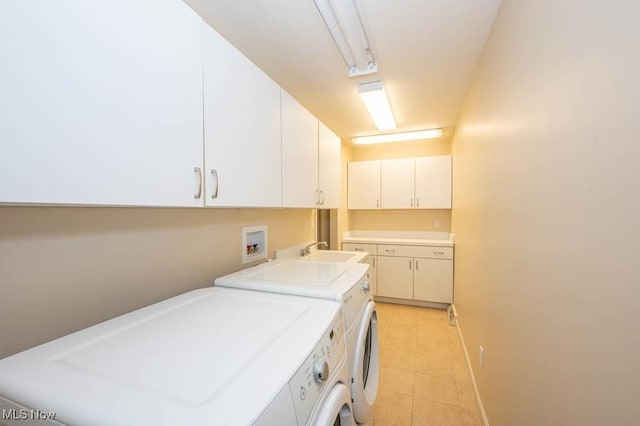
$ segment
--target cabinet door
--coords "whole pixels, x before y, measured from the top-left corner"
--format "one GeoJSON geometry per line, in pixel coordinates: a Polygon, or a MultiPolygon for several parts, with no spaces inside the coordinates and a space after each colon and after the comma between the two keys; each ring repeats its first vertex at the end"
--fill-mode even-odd
{"type": "Polygon", "coordinates": [[[369,282],[373,292],[374,296],[378,295],[377,284],[377,277],[378,273],[377,268],[378,265],[377,256],[367,256],[367,262],[370,266],[369,273],[369,282]]]}
{"type": "Polygon", "coordinates": [[[408,299],[413,299],[413,258],[394,257],[378,256],[378,270],[377,285],[378,295],[381,296],[408,299]]]}
{"type": "Polygon", "coordinates": [[[280,87],[207,24],[203,24],[204,62],[204,116],[206,195],[206,206],[235,206],[280,207],[282,202],[280,87]]]}
{"type": "Polygon", "coordinates": [[[380,207],[380,161],[349,162],[348,166],[348,209],[376,209],[380,207]]]}
{"type": "Polygon", "coordinates": [[[336,209],[340,207],[341,189],[341,139],[320,121],[318,135],[319,169],[319,179],[320,203],[318,207],[325,209],[336,209]]]}
{"type": "Polygon", "coordinates": [[[204,204],[199,194],[202,164],[202,61],[201,18],[180,0],[116,0],[100,2],[30,0],[0,2],[0,94],[0,202],[111,205],[194,206],[204,204]]]}
{"type": "Polygon", "coordinates": [[[406,209],[414,207],[414,158],[404,159],[383,160],[381,163],[381,206],[385,209],[406,209]]]}
{"type": "Polygon", "coordinates": [[[287,93],[282,89],[282,165],[283,207],[293,207],[314,208],[318,207],[319,198],[318,187],[318,120],[287,93]]]}
{"type": "Polygon", "coordinates": [[[448,260],[415,258],[414,285],[414,299],[419,300],[443,303],[453,303],[453,260],[448,260]]]}
{"type": "Polygon", "coordinates": [[[447,209],[451,209],[451,177],[452,173],[451,164],[451,156],[434,156],[430,157],[420,157],[415,159],[415,185],[416,207],[422,208],[447,209]]]}

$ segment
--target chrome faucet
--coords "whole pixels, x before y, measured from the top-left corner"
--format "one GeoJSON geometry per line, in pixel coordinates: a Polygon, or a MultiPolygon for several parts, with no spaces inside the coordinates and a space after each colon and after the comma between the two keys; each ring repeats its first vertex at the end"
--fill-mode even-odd
{"type": "Polygon", "coordinates": [[[306,246],[302,249],[300,251],[300,256],[302,257],[310,254],[310,248],[317,245],[317,246],[321,246],[328,247],[328,245],[325,241],[321,241],[319,242],[315,242],[310,244],[306,246]]]}

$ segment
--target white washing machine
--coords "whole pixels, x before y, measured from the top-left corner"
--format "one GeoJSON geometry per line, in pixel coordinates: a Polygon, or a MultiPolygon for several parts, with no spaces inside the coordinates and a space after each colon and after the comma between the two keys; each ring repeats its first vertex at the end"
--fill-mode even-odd
{"type": "Polygon", "coordinates": [[[215,279],[215,285],[220,286],[333,300],[341,303],[345,319],[351,388],[351,394],[355,419],[358,424],[367,424],[372,422],[379,378],[379,356],[377,315],[372,290],[369,286],[367,276],[369,265],[361,263],[338,263],[316,262],[298,259],[279,259],[215,279]]]}
{"type": "Polygon", "coordinates": [[[340,305],[334,302],[297,297],[221,288],[208,288],[190,292],[144,308],[1,360],[0,365],[0,424],[148,425],[314,425],[353,424],[348,383],[343,318],[340,305]]]}

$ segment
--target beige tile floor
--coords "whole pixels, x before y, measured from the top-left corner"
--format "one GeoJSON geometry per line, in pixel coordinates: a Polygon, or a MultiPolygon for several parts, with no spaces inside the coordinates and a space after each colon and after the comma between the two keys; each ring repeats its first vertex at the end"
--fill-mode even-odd
{"type": "Polygon", "coordinates": [[[377,302],[380,349],[380,381],[374,416],[374,426],[398,425],[463,426],[482,426],[462,346],[456,328],[449,325],[446,311],[442,310],[391,304],[377,302]]]}

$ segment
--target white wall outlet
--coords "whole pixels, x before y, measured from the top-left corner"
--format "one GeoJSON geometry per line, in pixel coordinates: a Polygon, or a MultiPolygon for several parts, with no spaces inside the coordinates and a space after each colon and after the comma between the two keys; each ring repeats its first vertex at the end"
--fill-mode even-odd
{"type": "Polygon", "coordinates": [[[479,364],[480,368],[484,368],[485,356],[485,350],[482,345],[479,345],[479,364]]]}

